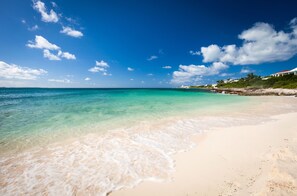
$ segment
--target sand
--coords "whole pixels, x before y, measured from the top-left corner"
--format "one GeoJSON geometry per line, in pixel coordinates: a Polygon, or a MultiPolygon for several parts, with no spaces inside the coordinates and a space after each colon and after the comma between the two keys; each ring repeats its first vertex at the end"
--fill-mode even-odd
{"type": "Polygon", "coordinates": [[[129,196],[176,195],[297,195],[297,113],[291,113],[273,116],[273,120],[259,125],[239,126],[212,130],[206,133],[192,138],[197,143],[197,147],[187,152],[179,153],[174,156],[176,163],[176,169],[170,182],[154,182],[146,181],[131,189],[124,189],[111,193],[112,196],[129,196]]]}

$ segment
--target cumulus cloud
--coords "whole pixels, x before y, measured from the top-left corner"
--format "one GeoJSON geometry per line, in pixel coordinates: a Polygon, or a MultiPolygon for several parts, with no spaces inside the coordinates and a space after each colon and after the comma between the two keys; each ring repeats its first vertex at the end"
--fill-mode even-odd
{"type": "Polygon", "coordinates": [[[88,81],[92,80],[90,79],[92,78],[87,77],[83,80],[88,81]]]}
{"type": "Polygon", "coordinates": [[[134,69],[130,67],[128,67],[127,70],[130,71],[134,71],[134,69]]]}
{"type": "Polygon", "coordinates": [[[64,52],[60,51],[58,52],[58,56],[59,56],[66,59],[71,60],[75,60],[76,58],[76,56],[75,55],[68,52],[64,52]]]}
{"type": "Polygon", "coordinates": [[[0,77],[2,78],[11,79],[30,80],[36,80],[38,76],[42,75],[47,73],[47,71],[42,69],[34,69],[26,67],[22,67],[14,64],[9,64],[2,61],[0,61],[0,77]]]}
{"type": "Polygon", "coordinates": [[[64,58],[70,60],[74,60],[76,59],[75,55],[68,52],[62,52],[60,49],[57,54],[58,55],[56,55],[52,53],[47,49],[46,49],[44,50],[43,51],[43,55],[44,57],[49,59],[50,60],[61,60],[61,58],[64,58]]]}
{"type": "Polygon", "coordinates": [[[35,1],[33,0],[33,8],[42,15],[41,16],[42,21],[47,22],[54,22],[54,23],[58,22],[59,18],[55,11],[51,9],[49,12],[48,12],[46,7],[44,3],[40,1],[35,1]]]}
{"type": "Polygon", "coordinates": [[[44,51],[43,49],[43,54],[44,58],[46,58],[50,60],[55,60],[58,61],[62,59],[59,57],[59,56],[52,53],[47,49],[45,49],[44,51]]]}
{"type": "Polygon", "coordinates": [[[158,56],[154,55],[151,56],[146,60],[150,61],[154,60],[158,58],[158,56]]]}
{"type": "Polygon", "coordinates": [[[37,35],[35,37],[35,41],[31,41],[31,39],[26,46],[32,48],[44,49],[53,50],[59,50],[60,48],[60,47],[56,45],[49,42],[48,40],[41,36],[37,35]]]}
{"type": "Polygon", "coordinates": [[[102,60],[100,61],[96,61],[96,66],[107,68],[109,67],[108,63],[102,60]]]}
{"type": "Polygon", "coordinates": [[[199,51],[195,51],[191,50],[188,52],[192,55],[197,56],[201,55],[201,52],[199,51]]]}
{"type": "Polygon", "coordinates": [[[219,46],[213,44],[207,47],[201,47],[201,52],[203,56],[203,62],[211,62],[216,61],[218,60],[221,53],[221,50],[219,46]]]}
{"type": "Polygon", "coordinates": [[[90,68],[88,71],[95,73],[98,72],[103,72],[107,70],[104,68],[95,66],[95,67],[90,68]]]}
{"type": "Polygon", "coordinates": [[[200,81],[203,76],[207,76],[216,75],[220,73],[222,71],[228,68],[228,65],[225,64],[221,62],[214,62],[211,66],[207,67],[204,65],[192,65],[194,64],[188,65],[179,65],[179,70],[173,72],[173,78],[171,82],[175,84],[188,83],[200,81]]]}
{"type": "Polygon", "coordinates": [[[290,21],[290,28],[289,32],[281,31],[276,31],[274,27],[270,24],[261,22],[257,23],[252,27],[244,31],[240,34],[238,36],[239,39],[243,40],[242,46],[230,45],[226,45],[222,47],[214,44],[207,47],[202,47],[201,52],[203,56],[203,62],[213,62],[218,61],[226,63],[230,63],[236,65],[258,64],[262,63],[271,62],[283,61],[287,60],[291,58],[297,54],[297,19],[295,18],[290,21]]]}
{"type": "Polygon", "coordinates": [[[107,71],[107,70],[109,67],[108,63],[102,60],[100,61],[96,61],[96,65],[93,67],[87,70],[94,73],[101,72],[102,72],[102,75],[106,76],[110,75],[109,76],[112,74],[108,74],[107,71]]]}
{"type": "Polygon", "coordinates": [[[76,56],[75,55],[68,52],[64,52],[60,50],[60,47],[56,45],[49,42],[48,40],[41,36],[36,35],[35,37],[35,41],[28,41],[27,45],[26,46],[30,48],[44,49],[43,50],[43,54],[44,58],[46,58],[50,60],[61,60],[61,58],[67,59],[70,60],[75,60],[76,58],[76,56]],[[57,54],[54,54],[50,51],[53,50],[59,50],[57,54]]]}
{"type": "Polygon", "coordinates": [[[64,34],[74,37],[79,38],[83,36],[83,33],[77,30],[73,29],[69,27],[61,27],[63,28],[60,32],[60,33],[64,33],[64,34]]]}
{"type": "Polygon", "coordinates": [[[173,67],[169,66],[164,66],[161,68],[166,69],[171,69],[173,67]]]}

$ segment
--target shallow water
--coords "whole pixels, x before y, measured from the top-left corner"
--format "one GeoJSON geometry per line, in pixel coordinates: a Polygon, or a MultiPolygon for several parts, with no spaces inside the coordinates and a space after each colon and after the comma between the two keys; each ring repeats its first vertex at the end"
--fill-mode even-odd
{"type": "Polygon", "coordinates": [[[195,134],[203,133],[213,128],[261,123],[271,120],[271,116],[277,114],[297,111],[297,99],[290,97],[283,98],[279,97],[245,97],[215,94],[204,91],[198,91],[167,89],[5,89],[1,94],[1,147],[2,155],[0,161],[0,195],[17,195],[21,194],[30,195],[42,194],[57,195],[105,195],[110,192],[125,187],[132,187],[144,180],[152,180],[163,181],[170,180],[174,169],[174,161],[171,155],[177,152],[188,150],[194,146],[191,137],[195,134]],[[5,113],[12,111],[9,115],[5,113]]]}
{"type": "Polygon", "coordinates": [[[151,122],[168,117],[184,115],[191,115],[194,111],[201,110],[205,108],[225,106],[229,104],[240,103],[248,98],[233,96],[226,96],[219,94],[210,93],[206,91],[192,90],[166,89],[0,89],[0,146],[1,152],[8,150],[21,150],[28,147],[47,144],[63,139],[95,132],[105,132],[112,129],[132,126],[141,121],[151,122]]]}

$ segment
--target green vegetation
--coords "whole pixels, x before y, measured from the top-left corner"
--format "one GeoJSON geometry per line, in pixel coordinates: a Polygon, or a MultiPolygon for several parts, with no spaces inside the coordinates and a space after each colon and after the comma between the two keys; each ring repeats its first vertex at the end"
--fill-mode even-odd
{"type": "Polygon", "coordinates": [[[224,81],[220,80],[221,81],[217,81],[217,87],[220,88],[281,88],[292,89],[297,88],[297,75],[290,74],[288,75],[276,77],[267,77],[267,79],[264,79],[252,73],[249,73],[245,78],[241,78],[238,82],[234,82],[224,83],[224,81]]]}
{"type": "Polygon", "coordinates": [[[205,85],[193,86],[189,86],[189,88],[193,88],[204,89],[211,89],[212,87],[212,85],[208,84],[209,85],[205,85]]]}

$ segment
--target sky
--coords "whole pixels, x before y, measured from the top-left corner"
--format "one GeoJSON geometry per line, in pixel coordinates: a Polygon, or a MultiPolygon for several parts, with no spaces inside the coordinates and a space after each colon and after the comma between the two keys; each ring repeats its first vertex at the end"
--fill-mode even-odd
{"type": "Polygon", "coordinates": [[[240,78],[251,72],[263,77],[282,70],[289,70],[297,67],[297,0],[287,0],[258,1],[250,0],[198,0],[194,1],[186,0],[125,0],[86,0],[82,1],[76,0],[1,0],[0,17],[0,87],[75,87],[98,88],[118,88],[177,87],[183,85],[195,85],[212,84],[219,80],[231,78],[240,78]]]}

